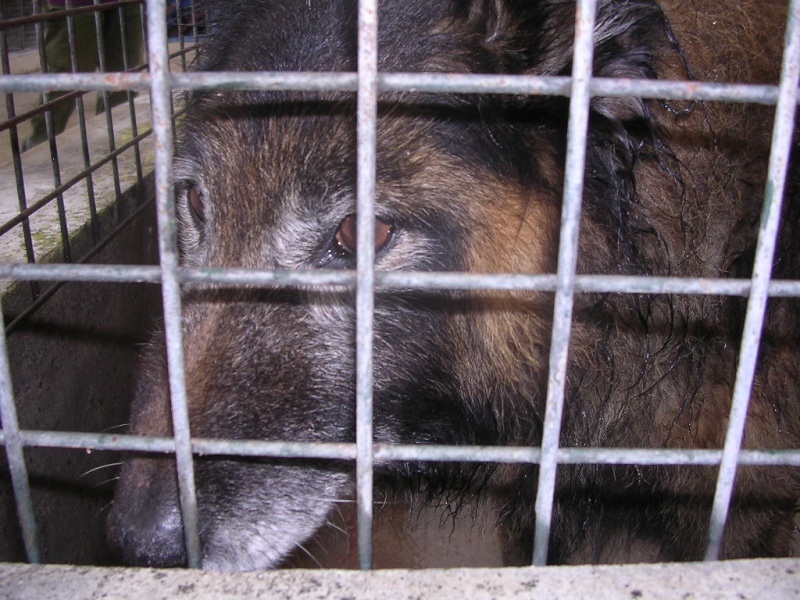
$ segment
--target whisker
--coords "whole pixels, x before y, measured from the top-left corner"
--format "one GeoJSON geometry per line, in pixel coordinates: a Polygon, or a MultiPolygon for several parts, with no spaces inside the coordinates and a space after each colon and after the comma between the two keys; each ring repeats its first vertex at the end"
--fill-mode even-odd
{"type": "Polygon", "coordinates": [[[310,558],[314,561],[319,568],[323,568],[323,566],[316,557],[301,544],[297,541],[296,546],[299,548],[310,558]]]}
{"type": "Polygon", "coordinates": [[[347,531],[343,528],[337,525],[333,522],[331,520],[327,520],[326,525],[338,532],[339,532],[349,537],[349,532],[347,531]]]}
{"type": "Polygon", "coordinates": [[[114,425],[102,430],[101,433],[104,433],[129,427],[130,423],[121,423],[123,424],[114,425]]]}
{"type": "Polygon", "coordinates": [[[327,502],[331,502],[335,504],[355,504],[355,499],[344,499],[321,497],[319,499],[327,502]]]}
{"type": "Polygon", "coordinates": [[[102,513],[108,510],[114,504],[114,500],[113,499],[107,503],[103,506],[94,514],[94,518],[95,518],[99,517],[102,513]]]}
{"type": "Polygon", "coordinates": [[[117,481],[121,478],[119,476],[115,476],[115,477],[104,480],[89,487],[88,490],[92,490],[100,487],[106,484],[117,481]]]}
{"type": "Polygon", "coordinates": [[[108,468],[121,466],[124,463],[120,462],[116,462],[112,463],[109,463],[102,465],[96,467],[86,471],[77,477],[79,479],[85,477],[85,476],[97,471],[108,468]]]}

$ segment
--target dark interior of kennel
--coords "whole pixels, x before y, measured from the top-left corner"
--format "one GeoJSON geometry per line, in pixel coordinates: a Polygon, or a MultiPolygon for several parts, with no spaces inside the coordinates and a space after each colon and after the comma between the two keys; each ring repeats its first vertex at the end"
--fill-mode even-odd
{"type": "MultiPolygon", "coordinates": [[[[90,432],[119,432],[126,420],[139,348],[160,308],[159,288],[151,284],[65,283],[38,311],[18,324],[8,338],[8,351],[20,424],[23,429],[90,432]]],[[[43,563],[106,564],[110,561],[103,538],[103,515],[111,497],[115,468],[101,468],[120,459],[115,453],[28,447],[24,452],[29,472],[43,563]]],[[[118,264],[146,264],[158,260],[153,232],[154,215],[151,209],[135,220],[101,252],[95,261],[118,264]]],[[[22,561],[26,559],[7,470],[4,463],[0,477],[0,561],[22,561]]],[[[12,321],[14,313],[26,307],[30,299],[30,284],[21,281],[3,298],[6,322],[12,321]]],[[[147,195],[148,190],[134,190],[133,196],[147,195]]]]}

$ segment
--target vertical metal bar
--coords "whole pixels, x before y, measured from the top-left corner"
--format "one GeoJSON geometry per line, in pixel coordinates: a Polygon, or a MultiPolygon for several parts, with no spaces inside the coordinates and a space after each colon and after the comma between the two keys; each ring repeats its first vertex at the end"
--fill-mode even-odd
{"type": "Polygon", "coordinates": [[[168,82],[169,75],[167,37],[165,13],[165,0],[148,0],[147,11],[153,128],[155,151],[155,172],[158,231],[162,276],[162,287],[170,394],[180,499],[188,563],[190,567],[200,567],[200,547],[198,531],[196,494],[185,384],[180,289],[177,275],[178,261],[173,184],[171,175],[172,157],[172,125],[171,92],[168,82]]]}
{"type": "MultiPolygon", "coordinates": [[[[52,111],[47,109],[44,114],[46,130],[50,149],[54,188],[58,189],[61,185],[61,174],[52,111]]],[[[58,194],[56,201],[60,227],[63,256],[65,262],[72,262],[71,249],[69,233],[63,194],[58,194]]],[[[48,69],[43,21],[37,21],[35,26],[36,30],[40,67],[41,72],[46,73],[48,69]]],[[[40,0],[33,0],[34,14],[42,14],[40,0]]],[[[47,103],[50,98],[48,92],[43,92],[42,97],[43,102],[47,103]]]]}
{"type": "MultiPolygon", "coordinates": [[[[131,68],[128,54],[129,50],[127,40],[128,26],[125,13],[128,7],[118,7],[118,16],[121,35],[121,45],[123,65],[123,70],[127,73],[131,68]]],[[[138,135],[137,122],[133,91],[129,89],[126,92],[130,118],[131,128],[131,136],[135,139],[138,135]]],[[[137,142],[133,148],[137,178],[137,184],[141,184],[143,176],[141,157],[139,144],[137,142]]]]}
{"type": "Polygon", "coordinates": [[[562,422],[570,331],[572,318],[574,283],[578,249],[579,225],[583,188],[590,95],[589,87],[592,71],[594,22],[596,9],[596,0],[579,0],[576,16],[575,47],[572,74],[570,109],[567,138],[568,139],[564,187],[553,326],[550,354],[548,384],[542,444],[542,455],[535,507],[536,515],[533,560],[534,565],[546,565],[555,489],[558,449],[562,422]]]}
{"type": "MultiPolygon", "coordinates": [[[[78,114],[82,153],[84,168],[88,171],[91,165],[91,161],[86,127],[85,108],[82,94],[75,99],[78,114]]],[[[99,241],[100,237],[99,224],[96,206],[93,183],[93,175],[90,171],[86,175],[87,197],[90,213],[91,228],[94,242],[99,241]]],[[[72,73],[79,72],[79,67],[74,22],[74,17],[70,14],[67,18],[67,31],[72,73]]],[[[73,7],[73,0],[66,0],[65,7],[69,9],[73,7]]]]}
{"type": "Polygon", "coordinates": [[[5,446],[19,520],[28,562],[39,563],[40,558],[37,527],[23,451],[23,447],[15,405],[4,328],[2,309],[0,309],[0,419],[5,440],[5,446]]]}
{"type": "Polygon", "coordinates": [[[197,13],[195,4],[195,0],[191,0],[190,5],[190,11],[192,23],[192,36],[194,44],[195,50],[196,50],[198,42],[198,38],[199,32],[197,22],[197,13]]]}
{"type": "Polygon", "coordinates": [[[176,11],[175,20],[176,18],[177,35],[180,51],[181,71],[185,72],[187,70],[187,66],[185,54],[185,40],[182,28],[182,21],[183,17],[182,6],[182,0],[177,0],[175,5],[176,11]]]}
{"type": "MultiPolygon", "coordinates": [[[[145,0],[139,5],[140,15],[139,14],[142,30],[142,34],[144,57],[146,68],[149,70],[148,62],[150,53],[149,46],[147,26],[147,16],[148,12],[146,9],[146,0],[145,0]]],[[[148,98],[148,105],[152,106],[152,98],[148,98]]],[[[150,94],[150,90],[141,93],[145,93],[150,94]]],[[[150,125],[152,128],[152,123],[150,125]]],[[[152,114],[151,119],[152,121],[152,114]]]]}
{"type": "MultiPolygon", "coordinates": [[[[197,24],[198,14],[198,10],[196,6],[196,0],[192,0],[191,7],[193,24],[194,46],[193,48],[194,52],[193,56],[195,61],[196,61],[199,55],[200,46],[200,42],[199,38],[200,34],[200,29],[197,24]]],[[[206,29],[206,33],[207,35],[210,21],[210,15],[211,7],[206,5],[203,9],[204,24],[206,29]]]]}
{"type": "MultiPolygon", "coordinates": [[[[94,14],[99,70],[102,74],[107,71],[107,66],[104,33],[104,21],[113,17],[107,14],[108,10],[102,10],[98,0],[94,0],[95,9],[94,14]]],[[[116,145],[112,112],[110,104],[110,95],[107,90],[103,90],[101,95],[105,113],[109,150],[113,154],[116,149],[116,145]]],[[[115,154],[111,161],[115,193],[118,202],[117,206],[120,219],[125,217],[124,205],[121,201],[122,195],[119,167],[117,156],[115,154]]]]}
{"type": "Polygon", "coordinates": [[[356,429],[357,455],[356,465],[357,487],[359,564],[362,569],[370,569],[372,564],[373,440],[372,408],[373,364],[372,342],[373,337],[374,277],[374,239],[375,235],[374,202],[376,186],[377,75],[377,37],[378,17],[376,0],[360,0],[358,4],[358,76],[357,109],[357,278],[356,305],[357,320],[356,333],[357,338],[356,429]]]}
{"type": "Polygon", "coordinates": [[[800,0],[792,0],[788,16],[778,103],[776,109],[766,188],[744,328],[729,420],[710,521],[708,545],[704,560],[716,560],[720,554],[724,529],[729,509],[744,431],[768,298],[768,289],[777,240],[789,158],[793,138],[800,69],[800,0]]]}
{"type": "MultiPolygon", "coordinates": [[[[174,129],[176,123],[175,118],[175,96],[171,92],[170,98],[170,102],[172,118],[172,124],[174,129]]],[[[178,23],[179,17],[180,0],[176,0],[176,24],[178,23]]],[[[166,31],[167,51],[169,56],[169,33],[168,28],[166,31]]],[[[171,62],[167,62],[167,68],[170,72],[172,68],[171,62]]],[[[184,65],[183,71],[186,70],[184,65]]]]}
{"type": "MultiPolygon", "coordinates": [[[[27,201],[22,166],[18,130],[16,126],[12,126],[9,131],[12,156],[17,191],[18,203],[21,212],[27,211],[27,201]]],[[[0,32],[0,71],[4,75],[11,73],[7,35],[7,31],[4,27],[0,32]]],[[[29,219],[25,218],[22,223],[23,237],[27,261],[32,264],[36,261],[29,219]]],[[[12,93],[5,93],[7,116],[9,120],[16,118],[14,98],[12,93]]],[[[39,283],[35,281],[30,282],[31,295],[34,300],[38,297],[40,292],[39,283]]],[[[0,1],[0,20],[5,19],[5,4],[0,1]]]]}
{"type": "Polygon", "coordinates": [[[148,39],[147,24],[146,13],[147,15],[146,6],[146,0],[145,0],[139,5],[140,15],[140,19],[142,30],[142,36],[144,47],[144,53],[145,57],[149,57],[149,50],[148,39]]]}

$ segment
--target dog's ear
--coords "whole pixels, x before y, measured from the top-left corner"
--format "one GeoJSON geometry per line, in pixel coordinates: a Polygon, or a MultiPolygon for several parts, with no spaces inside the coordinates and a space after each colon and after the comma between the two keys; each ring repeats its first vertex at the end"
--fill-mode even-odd
{"type": "MultiPolygon", "coordinates": [[[[576,2],[563,0],[469,0],[469,18],[474,28],[480,28],[486,48],[494,55],[504,72],[541,75],[570,75],[572,63],[576,2]]],[[[656,0],[598,0],[594,33],[594,58],[593,75],[600,77],[656,78],[656,57],[669,43],[665,18],[656,0]]],[[[641,104],[636,101],[611,99],[594,99],[592,108],[610,118],[624,120],[641,114],[641,104]]]]}

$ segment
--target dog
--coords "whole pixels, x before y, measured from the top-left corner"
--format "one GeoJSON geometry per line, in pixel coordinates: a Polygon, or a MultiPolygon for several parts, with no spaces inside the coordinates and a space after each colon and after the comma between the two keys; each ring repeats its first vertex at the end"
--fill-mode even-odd
{"type": "MultiPolygon", "coordinates": [[[[555,273],[559,233],[569,99],[552,95],[383,93],[378,102],[375,269],[488,273],[555,273]]],[[[581,274],[750,278],[764,190],[773,106],[595,97],[591,101],[577,270],[581,274]]],[[[190,93],[177,138],[174,172],[181,258],[183,265],[301,270],[355,268],[356,129],[354,93],[208,90],[190,93]]],[[[541,443],[554,295],[543,291],[376,290],[374,318],[374,440],[388,443],[539,447],[541,443]]],[[[355,303],[353,289],[331,286],[261,287],[187,286],[183,294],[185,364],[191,431],[195,437],[320,442],[355,441],[355,303]]],[[[747,300],[711,295],[582,293],[575,296],[561,443],[566,447],[717,448],[723,447],[747,300]]],[[[717,466],[579,465],[559,466],[548,561],[567,564],[697,560],[705,551],[717,466]]],[[[598,0],[593,75],[600,77],[777,83],[785,15],[784,0],[598,0]]],[[[379,69],[386,72],[570,75],[576,3],[564,0],[381,0],[379,7],[379,69]]],[[[346,462],[199,457],[195,461],[203,568],[218,570],[275,568],[324,525],[337,501],[350,493],[353,465],[346,462]]],[[[203,46],[199,71],[356,71],[357,6],[354,0],[231,0],[215,11],[214,37],[203,46]]],[[[495,507],[507,556],[530,560],[538,466],[397,462],[377,465],[376,488],[396,490],[436,506],[484,498],[495,507]]],[[[186,562],[173,459],[142,455],[125,460],[108,523],[108,540],[125,562],[138,565],[175,566],[186,562]]],[[[770,299],[744,438],[744,448],[800,448],[800,300],[770,299]]],[[[724,559],[790,554],[800,473],[794,468],[740,466],[721,551],[724,559]]],[[[163,336],[157,333],[145,357],[132,408],[131,433],[171,436],[163,336]]],[[[772,277],[800,278],[799,210],[792,173],[772,277]]]]}

